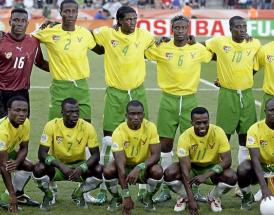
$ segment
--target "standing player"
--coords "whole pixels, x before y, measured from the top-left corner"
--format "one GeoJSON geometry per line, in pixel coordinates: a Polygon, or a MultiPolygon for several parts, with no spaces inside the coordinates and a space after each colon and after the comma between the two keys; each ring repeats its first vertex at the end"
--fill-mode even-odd
{"type": "MultiPolygon", "coordinates": [[[[117,24],[119,28],[118,31],[112,28],[106,27],[100,29],[99,32],[94,32],[95,39],[98,44],[104,47],[105,51],[104,59],[105,77],[107,87],[105,101],[103,125],[103,130],[104,136],[102,142],[100,161],[102,165],[107,164],[108,160],[111,160],[112,156],[110,148],[111,148],[112,140],[111,136],[113,131],[119,124],[125,120],[125,107],[128,102],[133,99],[136,99],[142,102],[144,106],[145,117],[148,117],[148,110],[145,90],[143,84],[145,77],[145,68],[144,51],[154,43],[154,39],[151,34],[147,31],[136,27],[137,15],[136,11],[132,8],[128,6],[121,6],[116,13],[117,24]]],[[[102,189],[98,196],[98,202],[101,203],[105,202],[106,198],[106,191],[102,189]]]]}
{"type": "MultiPolygon", "coordinates": [[[[23,96],[28,101],[28,111],[30,111],[29,98],[30,77],[33,65],[34,64],[40,68],[48,72],[49,71],[48,62],[44,60],[39,43],[36,39],[31,37],[25,33],[28,25],[28,14],[26,10],[22,9],[13,9],[11,12],[11,16],[9,22],[11,28],[9,33],[3,34],[0,39],[0,118],[1,118],[7,115],[7,103],[10,98],[17,95],[23,96]]],[[[18,202],[34,206],[38,204],[38,202],[34,201],[24,194],[23,188],[29,179],[31,174],[23,171],[17,171],[13,178],[16,194],[18,198],[18,202]]],[[[1,194],[1,202],[3,203],[7,201],[7,194],[1,194]]]]}
{"type": "Polygon", "coordinates": [[[171,189],[182,196],[177,202],[174,208],[177,212],[185,210],[187,200],[190,214],[197,214],[198,207],[190,187],[194,184],[199,185],[203,183],[216,186],[209,192],[207,199],[213,213],[222,211],[220,196],[236,185],[237,181],[236,173],[230,168],[231,164],[231,154],[229,142],[223,130],[219,127],[209,123],[209,113],[204,107],[197,107],[192,110],[191,117],[192,127],[188,129],[179,137],[177,149],[177,154],[179,158],[179,162],[174,163],[165,170],[164,175],[164,179],[171,189]],[[182,186],[183,181],[185,192],[182,186]]]}
{"type": "Polygon", "coordinates": [[[28,152],[28,148],[30,127],[30,123],[27,117],[28,113],[28,101],[24,97],[20,96],[15,96],[10,98],[7,104],[8,111],[8,115],[5,117],[0,119],[0,169],[1,173],[4,183],[9,195],[9,200],[6,206],[11,213],[17,213],[18,211],[16,190],[12,182],[11,175],[14,171],[19,170],[23,170],[31,174],[34,166],[26,157],[28,152]]]}
{"type": "Polygon", "coordinates": [[[126,113],[127,122],[121,123],[115,130],[112,135],[113,139],[112,151],[115,159],[104,168],[104,176],[107,187],[113,197],[108,208],[111,211],[118,209],[122,202],[123,210],[123,214],[129,215],[134,206],[128,186],[132,184],[133,186],[136,182],[143,183],[147,183],[147,191],[142,200],[145,206],[145,210],[154,211],[155,209],[152,199],[152,197],[157,191],[162,181],[163,173],[162,167],[158,163],[160,159],[160,149],[159,138],[156,127],[153,123],[145,119],[144,118],[144,108],[141,102],[133,100],[127,104],[126,113]],[[122,189],[122,196],[119,195],[117,187],[118,183],[119,178],[119,183],[122,189]]]}
{"type": "Polygon", "coordinates": [[[264,93],[262,101],[260,118],[262,119],[265,118],[265,104],[267,100],[274,97],[274,41],[272,41],[261,47],[259,51],[257,56],[259,65],[264,68],[264,76],[263,89],[264,93]]]}
{"type": "Polygon", "coordinates": [[[83,208],[87,207],[86,203],[82,194],[98,187],[101,182],[102,176],[102,168],[99,164],[100,153],[95,130],[91,124],[79,118],[79,104],[74,98],[68,98],[62,101],[62,118],[55,118],[47,123],[42,134],[38,153],[39,163],[34,168],[33,174],[38,186],[45,194],[40,208],[44,210],[49,210],[53,196],[49,186],[49,181],[59,181],[66,180],[82,182],[80,186],[75,189],[71,197],[78,207],[83,208]],[[91,156],[87,161],[86,159],[85,150],[88,146],[91,156]]]}
{"type": "Polygon", "coordinates": [[[78,14],[78,5],[76,1],[72,0],[63,0],[60,6],[60,13],[62,17],[62,24],[58,24],[53,27],[40,30],[33,35],[41,42],[45,44],[48,52],[50,72],[53,78],[50,89],[51,99],[49,110],[49,120],[50,120],[56,117],[60,117],[60,110],[62,99],[72,96],[78,100],[80,109],[80,117],[89,122],[91,121],[91,117],[90,94],[87,79],[90,75],[90,71],[87,53],[89,49],[95,49],[96,44],[92,35],[88,30],[80,26],[75,25],[78,14]]]}
{"type": "MultiPolygon", "coordinates": [[[[161,163],[164,170],[170,165],[172,164],[172,153],[173,143],[177,128],[180,126],[180,133],[182,133],[191,126],[190,114],[192,109],[198,105],[195,97],[200,77],[201,63],[210,61],[213,55],[201,44],[197,43],[193,45],[188,45],[188,38],[189,20],[183,16],[175,16],[171,21],[172,30],[174,33],[174,40],[172,40],[167,43],[163,43],[159,46],[154,45],[146,51],[146,58],[157,62],[158,83],[162,91],[157,123],[157,128],[160,136],[161,150],[161,163]]],[[[157,202],[163,202],[171,198],[168,187],[164,185],[161,194],[154,200],[157,202]]]]}
{"type": "Polygon", "coordinates": [[[247,150],[245,146],[246,142],[246,134],[248,129],[256,120],[256,115],[255,102],[252,91],[253,83],[253,69],[257,69],[255,63],[255,56],[261,46],[259,40],[255,39],[251,41],[245,41],[247,30],[246,20],[239,16],[235,16],[229,19],[230,30],[233,37],[224,37],[226,36],[212,38],[206,41],[206,47],[217,56],[217,77],[220,83],[220,87],[218,99],[218,103],[216,124],[223,128],[229,140],[236,129],[238,136],[239,144],[238,159],[240,164],[247,156],[247,150]]]}
{"type": "Polygon", "coordinates": [[[247,141],[246,145],[249,150],[251,160],[246,160],[242,162],[239,166],[237,170],[238,180],[238,184],[243,194],[241,209],[246,210],[250,210],[252,202],[254,202],[254,197],[251,191],[250,185],[253,184],[259,183],[261,190],[262,194],[262,198],[265,199],[270,196],[273,196],[267,185],[266,178],[274,177],[274,158],[273,154],[274,150],[274,97],[266,101],[265,108],[265,112],[266,118],[252,125],[248,131],[247,136],[247,141]]]}

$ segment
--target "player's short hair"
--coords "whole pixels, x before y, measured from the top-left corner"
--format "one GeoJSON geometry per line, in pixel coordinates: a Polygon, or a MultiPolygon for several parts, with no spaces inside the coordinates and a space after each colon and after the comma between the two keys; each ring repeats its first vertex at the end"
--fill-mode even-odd
{"type": "Polygon", "coordinates": [[[265,107],[264,107],[266,111],[269,101],[270,102],[274,102],[274,98],[272,97],[273,98],[269,98],[265,103],[265,107]]]}
{"type": "Polygon", "coordinates": [[[197,107],[193,109],[192,108],[191,115],[191,119],[192,119],[194,114],[203,114],[207,113],[208,117],[209,115],[209,113],[207,109],[203,107],[197,107]]]}
{"type": "Polygon", "coordinates": [[[61,104],[61,109],[63,110],[65,105],[68,104],[74,104],[72,105],[77,104],[78,104],[78,101],[75,99],[71,97],[64,99],[61,104]]]}
{"type": "Polygon", "coordinates": [[[16,96],[14,96],[9,99],[7,103],[7,108],[11,108],[13,102],[16,101],[23,101],[27,103],[28,103],[27,99],[25,97],[18,95],[16,96]]]}
{"type": "Polygon", "coordinates": [[[144,112],[144,107],[142,103],[140,101],[136,100],[132,100],[129,102],[128,103],[126,107],[126,112],[128,112],[129,107],[132,106],[136,107],[141,106],[144,112]]]}
{"type": "Polygon", "coordinates": [[[133,8],[129,6],[122,6],[117,10],[116,17],[117,22],[121,19],[123,19],[127,13],[135,13],[137,14],[134,8],[133,8]]]}
{"type": "Polygon", "coordinates": [[[13,13],[25,13],[28,17],[28,12],[23,8],[14,8],[13,10],[12,8],[11,15],[11,17],[13,13]]]}
{"type": "Polygon", "coordinates": [[[239,16],[234,16],[230,18],[229,21],[229,25],[231,28],[234,24],[236,20],[245,20],[243,17],[239,16]]]}
{"type": "Polygon", "coordinates": [[[72,3],[77,5],[77,10],[78,8],[78,3],[74,0],[64,0],[63,2],[62,0],[60,7],[60,11],[62,11],[63,7],[63,5],[68,3],[72,3]]]}
{"type": "Polygon", "coordinates": [[[174,24],[176,21],[184,21],[188,23],[189,23],[189,19],[186,17],[182,15],[178,15],[174,17],[171,19],[171,23],[172,29],[174,24]]]}

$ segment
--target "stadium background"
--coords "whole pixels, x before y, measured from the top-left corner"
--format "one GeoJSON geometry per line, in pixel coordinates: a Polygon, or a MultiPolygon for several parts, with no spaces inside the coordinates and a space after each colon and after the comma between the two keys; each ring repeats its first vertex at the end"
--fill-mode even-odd
{"type": "MultiPolygon", "coordinates": [[[[28,157],[36,162],[37,160],[37,151],[40,137],[43,127],[47,121],[49,100],[49,93],[50,75],[34,67],[31,79],[31,88],[30,92],[31,100],[31,136],[28,157]]],[[[227,18],[237,14],[248,18],[248,10],[200,9],[202,10],[192,10],[196,18],[192,20],[191,27],[191,34],[195,35],[198,41],[203,41],[212,36],[225,35],[229,35],[228,22],[227,18]]],[[[102,122],[105,84],[104,80],[103,57],[89,52],[89,60],[91,68],[91,75],[89,82],[91,88],[92,114],[92,121],[97,131],[99,141],[101,140],[102,134],[102,122]]],[[[218,89],[212,84],[216,76],[216,67],[215,62],[211,62],[202,66],[201,79],[199,89],[197,95],[199,106],[204,106],[209,109],[211,122],[215,123],[218,89]]],[[[138,13],[140,18],[137,25],[148,29],[156,36],[170,36],[170,26],[169,22],[171,17],[182,13],[181,9],[175,10],[138,9],[138,13]]],[[[58,199],[57,203],[48,214],[60,215],[85,214],[89,213],[98,214],[108,214],[111,212],[106,211],[106,205],[102,206],[93,206],[89,205],[89,210],[79,210],[72,202],[70,195],[75,185],[68,182],[58,182],[58,199]]],[[[273,40],[274,30],[274,21],[270,20],[274,17],[274,10],[258,10],[258,19],[254,20],[248,20],[248,30],[249,34],[258,39],[264,44],[273,40]]],[[[149,105],[149,109],[150,119],[155,122],[157,115],[160,96],[160,91],[157,86],[156,75],[156,68],[155,63],[147,62],[147,74],[145,84],[149,105]]],[[[223,210],[222,214],[228,215],[235,214],[250,214],[255,215],[259,214],[259,203],[255,203],[252,211],[248,212],[240,211],[240,199],[234,196],[234,192],[230,192],[222,198],[223,210]]],[[[257,113],[259,117],[260,102],[262,94],[261,89],[263,77],[263,72],[261,71],[254,76],[254,93],[256,100],[257,113]]],[[[173,209],[177,197],[173,194],[173,199],[169,202],[158,205],[155,214],[174,214],[173,209]]],[[[77,24],[92,28],[99,26],[112,24],[112,20],[101,20],[97,21],[81,18],[77,24]]],[[[41,202],[43,195],[32,181],[26,186],[26,193],[41,202]]],[[[0,30],[8,31],[8,27],[7,22],[10,11],[9,9],[0,9],[0,30]]],[[[237,150],[238,146],[235,134],[231,140],[233,160],[233,168],[236,169],[237,165],[237,150]]],[[[32,16],[28,30],[29,32],[34,30],[45,18],[32,16]]],[[[20,214],[46,214],[37,208],[32,208],[24,207],[20,214]]],[[[132,214],[145,214],[141,203],[136,202],[132,214]]],[[[207,204],[199,204],[200,208],[200,214],[213,214],[207,204]]],[[[95,10],[82,10],[79,14],[92,14],[95,10]]],[[[204,193],[207,193],[210,187],[202,184],[201,188],[204,193]]],[[[136,199],[137,191],[136,187],[130,187],[134,194],[134,199],[136,199]]],[[[0,191],[4,191],[3,183],[0,178],[0,191]]],[[[7,213],[2,209],[0,209],[0,214],[7,213]]],[[[259,186],[255,186],[252,190],[256,191],[259,186]]],[[[177,136],[173,147],[176,148],[177,136]]],[[[39,15],[41,10],[35,11],[39,15]]],[[[120,211],[112,214],[120,214],[120,211]]],[[[173,160],[177,160],[175,155],[173,160]]],[[[58,19],[57,16],[52,19],[58,19]]],[[[46,55],[44,47],[43,50],[46,55]]]]}

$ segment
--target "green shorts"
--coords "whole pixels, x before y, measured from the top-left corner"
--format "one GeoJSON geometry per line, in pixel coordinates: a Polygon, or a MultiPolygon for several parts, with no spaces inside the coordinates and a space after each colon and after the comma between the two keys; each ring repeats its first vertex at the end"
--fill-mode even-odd
{"type": "MultiPolygon", "coordinates": [[[[138,176],[137,182],[140,183],[145,184],[147,180],[146,179],[145,174],[145,170],[141,170],[138,176]]],[[[136,167],[134,166],[126,166],[125,173],[126,171],[126,176],[136,167]]]]}
{"type": "Polygon", "coordinates": [[[274,177],[274,165],[266,165],[262,164],[261,167],[262,165],[262,169],[264,173],[264,176],[265,178],[274,177]]]}
{"type": "Polygon", "coordinates": [[[14,150],[8,153],[8,160],[16,160],[17,156],[17,152],[14,150]]]}
{"type": "MultiPolygon", "coordinates": [[[[65,181],[69,179],[57,168],[55,168],[55,173],[54,177],[52,181],[65,181]]],[[[79,161],[69,164],[66,165],[72,168],[76,168],[86,161],[79,161]]],[[[77,182],[81,182],[84,180],[82,179],[81,179],[77,182]]]]}
{"type": "Polygon", "coordinates": [[[197,106],[197,102],[196,98],[194,94],[183,96],[178,96],[162,92],[159,109],[157,121],[157,126],[158,132],[160,137],[174,138],[175,137],[178,126],[180,126],[180,133],[182,133],[191,126],[191,110],[197,106]]]}
{"type": "Polygon", "coordinates": [[[51,120],[58,117],[62,117],[61,112],[61,104],[63,100],[69,97],[71,97],[77,100],[79,104],[80,110],[80,118],[90,120],[91,118],[90,92],[89,90],[88,83],[86,79],[83,79],[74,81],[60,80],[53,80],[50,87],[51,101],[49,108],[49,120],[51,120]]]}
{"type": "Polygon", "coordinates": [[[112,87],[107,87],[105,95],[105,103],[103,121],[103,130],[113,132],[117,126],[121,123],[125,121],[126,106],[129,101],[132,100],[139,100],[143,105],[144,106],[145,118],[148,119],[148,108],[146,94],[145,89],[143,85],[140,85],[140,86],[134,89],[129,92],[124,90],[120,90],[112,87]]]}
{"type": "Polygon", "coordinates": [[[274,95],[269,95],[271,94],[264,93],[263,96],[261,104],[261,108],[260,119],[264,119],[265,117],[265,105],[268,100],[274,97],[274,95]]]}
{"type": "Polygon", "coordinates": [[[238,134],[246,134],[249,127],[257,121],[255,104],[255,100],[253,96],[252,89],[248,89],[238,92],[235,90],[226,89],[221,87],[219,92],[218,99],[218,103],[216,123],[219,126],[224,130],[226,134],[233,134],[236,130],[238,134]]]}
{"type": "MultiPolygon", "coordinates": [[[[191,165],[190,177],[191,179],[198,175],[202,175],[210,171],[215,164],[212,164],[205,167],[200,166],[196,165],[191,164],[193,165],[191,165]]],[[[213,183],[211,179],[209,177],[204,183],[208,185],[213,185],[213,183]]]]}

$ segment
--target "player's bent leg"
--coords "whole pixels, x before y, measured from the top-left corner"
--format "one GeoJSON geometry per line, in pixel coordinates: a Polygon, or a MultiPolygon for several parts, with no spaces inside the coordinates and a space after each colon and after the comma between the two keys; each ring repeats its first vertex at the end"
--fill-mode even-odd
{"type": "MultiPolygon", "coordinates": [[[[161,149],[161,165],[164,171],[168,166],[172,164],[172,155],[173,141],[174,139],[172,138],[160,137],[161,149]]],[[[171,197],[168,186],[167,186],[164,181],[163,183],[159,194],[154,200],[155,203],[160,203],[165,202],[171,199],[171,197]]]]}
{"type": "Polygon", "coordinates": [[[117,170],[114,161],[113,161],[109,163],[109,164],[105,166],[103,175],[106,185],[107,188],[112,197],[112,198],[107,208],[108,211],[115,211],[119,209],[121,207],[122,203],[122,198],[118,191],[118,179],[117,170]]]}
{"type": "Polygon", "coordinates": [[[251,191],[251,184],[253,184],[257,182],[257,179],[254,171],[252,168],[251,161],[249,160],[245,160],[238,166],[237,171],[238,180],[238,184],[243,194],[243,198],[241,204],[241,209],[244,210],[251,210],[252,206],[252,204],[254,201],[254,197],[251,191]]]}
{"type": "Polygon", "coordinates": [[[247,134],[238,134],[239,147],[238,154],[238,164],[242,164],[240,163],[242,162],[248,158],[249,154],[248,149],[246,147],[246,140],[247,134]]]}
{"type": "Polygon", "coordinates": [[[145,210],[150,211],[155,211],[156,209],[153,201],[152,198],[154,195],[159,189],[162,183],[163,179],[163,171],[162,167],[158,164],[157,164],[155,165],[154,165],[148,169],[145,175],[146,178],[148,178],[146,182],[147,182],[147,191],[142,201],[142,202],[144,205],[145,210]]]}

